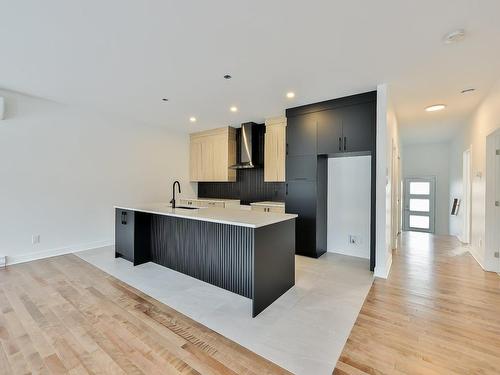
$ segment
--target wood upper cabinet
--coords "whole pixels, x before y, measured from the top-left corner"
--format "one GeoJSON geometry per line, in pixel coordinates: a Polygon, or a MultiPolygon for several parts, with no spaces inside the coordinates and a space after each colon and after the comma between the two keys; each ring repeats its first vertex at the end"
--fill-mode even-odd
{"type": "Polygon", "coordinates": [[[229,127],[224,127],[190,134],[190,180],[194,182],[227,182],[236,181],[236,171],[228,168],[232,165],[236,163],[236,129],[229,127]]]}
{"type": "Polygon", "coordinates": [[[264,146],[264,182],[284,182],[285,180],[286,139],[286,118],[282,117],[277,118],[267,119],[265,122],[266,128],[264,146]]]}

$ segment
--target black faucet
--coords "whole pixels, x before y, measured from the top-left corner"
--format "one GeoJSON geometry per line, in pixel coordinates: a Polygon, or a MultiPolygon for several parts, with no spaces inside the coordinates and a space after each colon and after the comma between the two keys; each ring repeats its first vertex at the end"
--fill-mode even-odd
{"type": "Polygon", "coordinates": [[[175,192],[175,187],[177,183],[179,195],[181,192],[181,190],[179,181],[175,181],[173,184],[172,189],[173,197],[171,201],[170,201],[172,208],[174,208],[176,207],[175,192]]]}

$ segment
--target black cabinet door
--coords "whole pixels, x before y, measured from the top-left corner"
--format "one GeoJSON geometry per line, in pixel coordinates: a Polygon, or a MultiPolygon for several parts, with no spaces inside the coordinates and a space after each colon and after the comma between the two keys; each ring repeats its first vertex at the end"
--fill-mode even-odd
{"type": "Polygon", "coordinates": [[[369,102],[345,107],[342,108],[342,127],[343,133],[342,144],[344,152],[355,152],[372,151],[374,147],[374,138],[376,122],[376,106],[374,102],[369,102]]]}
{"type": "Polygon", "coordinates": [[[310,181],[315,182],[317,178],[317,155],[306,155],[304,156],[286,156],[286,181],[310,181]]]}
{"type": "Polygon", "coordinates": [[[120,256],[134,263],[134,237],[135,215],[134,211],[124,210],[120,209],[116,209],[115,226],[115,255],[120,256]]]}
{"type": "Polygon", "coordinates": [[[342,121],[342,111],[338,109],[332,109],[319,112],[317,116],[317,134],[318,154],[332,154],[342,152],[344,152],[343,148],[342,121]]]}
{"type": "Polygon", "coordinates": [[[285,205],[287,213],[293,213],[298,215],[296,222],[296,253],[301,255],[316,256],[316,183],[307,181],[294,181],[286,183],[286,188],[285,205]]]}
{"type": "Polygon", "coordinates": [[[306,114],[292,117],[287,119],[286,140],[287,138],[287,155],[293,156],[308,155],[317,155],[317,138],[316,113],[311,114],[306,114]]]}

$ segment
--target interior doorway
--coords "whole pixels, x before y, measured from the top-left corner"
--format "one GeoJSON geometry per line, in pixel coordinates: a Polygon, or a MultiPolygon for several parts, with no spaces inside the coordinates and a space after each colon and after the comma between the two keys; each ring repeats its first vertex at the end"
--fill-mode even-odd
{"type": "Polygon", "coordinates": [[[405,179],[404,192],[404,212],[403,225],[405,231],[417,231],[421,232],[434,233],[435,229],[435,205],[436,183],[436,178],[432,176],[427,177],[411,177],[405,179]]]}
{"type": "Polygon", "coordinates": [[[463,216],[463,225],[461,242],[468,244],[471,242],[471,192],[472,188],[471,175],[471,148],[463,152],[463,196],[462,200],[463,216]]]}

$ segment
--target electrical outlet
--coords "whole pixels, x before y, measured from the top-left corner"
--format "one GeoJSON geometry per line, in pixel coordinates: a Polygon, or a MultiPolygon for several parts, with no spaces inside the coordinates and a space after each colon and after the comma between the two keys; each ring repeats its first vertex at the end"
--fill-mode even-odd
{"type": "Polygon", "coordinates": [[[494,253],[494,257],[496,258],[500,258],[500,252],[498,251],[494,253]]]}
{"type": "Polygon", "coordinates": [[[359,240],[358,236],[354,235],[349,235],[349,244],[354,245],[359,245],[359,240]]]}
{"type": "Polygon", "coordinates": [[[40,242],[40,236],[38,233],[37,235],[33,235],[32,238],[32,243],[33,245],[41,243],[40,242]]]}

